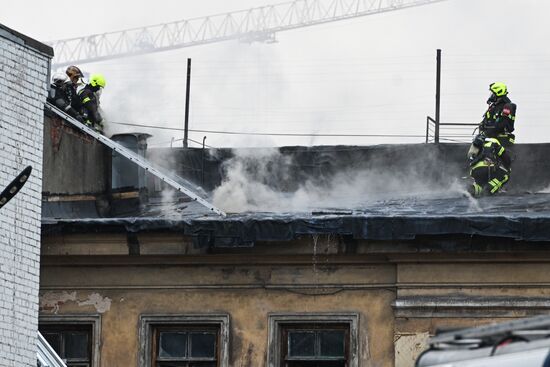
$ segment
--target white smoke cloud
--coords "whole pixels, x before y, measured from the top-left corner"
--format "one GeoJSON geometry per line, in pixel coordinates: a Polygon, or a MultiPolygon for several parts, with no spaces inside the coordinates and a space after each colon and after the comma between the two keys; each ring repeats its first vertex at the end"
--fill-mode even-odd
{"type": "MultiPolygon", "coordinates": [[[[417,170],[414,163],[404,168],[384,166],[369,169],[365,168],[359,169],[347,168],[326,177],[312,176],[307,177],[299,183],[295,183],[292,170],[293,164],[291,157],[280,153],[278,149],[256,149],[252,150],[236,150],[234,157],[225,163],[226,173],[224,181],[213,193],[213,204],[229,212],[261,211],[265,212],[306,211],[317,209],[350,209],[361,208],[370,203],[383,200],[393,200],[415,197],[432,198],[446,196],[466,196],[466,184],[450,179],[448,184],[437,184],[425,176],[422,170],[417,170]]],[[[426,157],[417,161],[431,165],[433,157],[426,157]]],[[[471,210],[478,211],[475,206],[471,206],[471,210]]]]}

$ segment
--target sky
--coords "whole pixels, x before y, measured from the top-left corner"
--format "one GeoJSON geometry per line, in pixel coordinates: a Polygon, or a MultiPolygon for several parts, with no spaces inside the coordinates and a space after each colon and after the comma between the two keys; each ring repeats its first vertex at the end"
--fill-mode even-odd
{"type": "MultiPolygon", "coordinates": [[[[490,82],[501,81],[508,85],[510,98],[517,104],[516,141],[522,143],[546,142],[550,141],[550,122],[546,119],[545,106],[550,96],[550,50],[545,46],[550,38],[547,15],[550,11],[550,2],[541,0],[448,0],[439,3],[276,33],[277,43],[244,43],[235,40],[142,56],[78,65],[87,72],[104,74],[108,82],[102,97],[102,106],[107,122],[107,133],[137,131],[151,134],[150,146],[182,145],[183,132],[119,125],[118,122],[182,129],[184,122],[186,69],[187,58],[192,58],[190,129],[226,132],[367,135],[412,135],[408,137],[380,137],[262,136],[190,132],[189,137],[200,144],[206,135],[206,144],[213,147],[305,145],[420,143],[424,141],[427,115],[434,116],[436,49],[442,50],[441,121],[478,123],[485,111],[490,82]]],[[[143,2],[123,0],[96,0],[89,7],[67,0],[49,1],[19,0],[5,3],[0,14],[0,23],[43,42],[198,17],[278,3],[274,0],[162,0],[143,2]]],[[[441,132],[449,140],[456,131],[441,132]]],[[[469,128],[462,133],[472,134],[469,128]]]]}

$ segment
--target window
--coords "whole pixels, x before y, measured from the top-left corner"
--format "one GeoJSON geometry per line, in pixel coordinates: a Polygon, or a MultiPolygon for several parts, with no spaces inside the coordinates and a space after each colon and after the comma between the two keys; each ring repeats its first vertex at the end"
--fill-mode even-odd
{"type": "Polygon", "coordinates": [[[140,343],[143,347],[139,363],[139,367],[228,367],[229,315],[141,315],[140,320],[140,343]]]}
{"type": "Polygon", "coordinates": [[[348,362],[347,358],[349,346],[349,325],[341,324],[328,325],[316,324],[307,324],[303,325],[290,325],[281,327],[282,337],[281,352],[285,367],[311,366],[312,367],[346,367],[348,362]]]}
{"type": "Polygon", "coordinates": [[[59,356],[64,360],[68,367],[91,367],[91,335],[92,333],[91,326],[81,325],[53,325],[49,326],[40,327],[40,331],[46,340],[59,356]]]}
{"type": "Polygon", "coordinates": [[[269,315],[268,367],[358,367],[358,314],[324,313],[322,314],[294,314],[287,315],[275,314],[269,315]]]}
{"type": "Polygon", "coordinates": [[[183,366],[188,367],[218,367],[218,362],[219,328],[214,328],[206,326],[191,326],[187,327],[183,325],[175,327],[154,326],[154,367],[161,367],[183,366]]]}
{"type": "Polygon", "coordinates": [[[47,316],[40,316],[39,323],[39,330],[46,340],[56,352],[65,362],[68,367],[95,367],[99,366],[99,334],[100,316],[93,315],[89,316],[75,315],[55,315],[47,316]]]}

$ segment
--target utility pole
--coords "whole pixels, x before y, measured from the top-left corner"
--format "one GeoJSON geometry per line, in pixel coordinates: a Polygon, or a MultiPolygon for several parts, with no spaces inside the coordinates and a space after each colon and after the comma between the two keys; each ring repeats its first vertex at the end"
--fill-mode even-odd
{"type": "Polygon", "coordinates": [[[436,56],[437,61],[436,84],[436,94],[435,117],[435,132],[434,141],[436,144],[439,143],[440,123],[440,104],[441,70],[441,49],[437,49],[437,58],[436,56]]]}
{"type": "Polygon", "coordinates": [[[183,147],[186,148],[188,147],[188,128],[189,108],[190,90],[191,68],[191,58],[187,58],[187,72],[186,93],[185,118],[184,131],[183,147]]]}

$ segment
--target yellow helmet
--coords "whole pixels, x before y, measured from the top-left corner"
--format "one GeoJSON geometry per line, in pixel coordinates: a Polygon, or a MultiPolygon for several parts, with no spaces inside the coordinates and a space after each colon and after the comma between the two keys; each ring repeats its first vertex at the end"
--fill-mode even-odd
{"type": "Polygon", "coordinates": [[[90,80],[89,84],[93,87],[100,86],[98,87],[104,88],[106,84],[106,82],[104,76],[100,74],[94,74],[90,76],[90,80]]]}
{"type": "Polygon", "coordinates": [[[491,84],[490,85],[490,90],[498,97],[505,96],[507,93],[507,87],[504,83],[500,82],[496,82],[491,84]]]}

